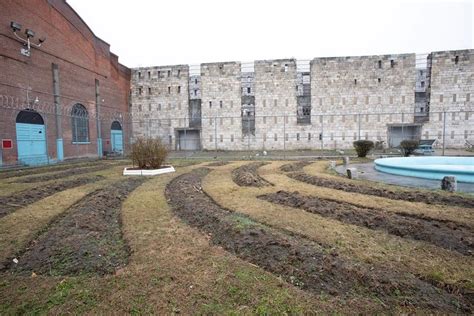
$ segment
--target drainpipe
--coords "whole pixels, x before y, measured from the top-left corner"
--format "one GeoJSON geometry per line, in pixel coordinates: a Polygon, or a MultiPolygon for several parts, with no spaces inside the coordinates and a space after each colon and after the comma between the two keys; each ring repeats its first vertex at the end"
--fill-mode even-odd
{"type": "Polygon", "coordinates": [[[101,158],[103,154],[102,148],[102,144],[101,129],[99,116],[100,104],[100,99],[99,80],[95,78],[95,86],[96,106],[96,118],[97,138],[97,149],[98,157],[101,158]]]}
{"type": "Polygon", "coordinates": [[[57,161],[64,161],[64,149],[62,133],[62,116],[60,104],[60,97],[59,74],[59,66],[56,64],[52,64],[53,82],[53,88],[55,111],[55,117],[56,139],[56,145],[57,161]]]}

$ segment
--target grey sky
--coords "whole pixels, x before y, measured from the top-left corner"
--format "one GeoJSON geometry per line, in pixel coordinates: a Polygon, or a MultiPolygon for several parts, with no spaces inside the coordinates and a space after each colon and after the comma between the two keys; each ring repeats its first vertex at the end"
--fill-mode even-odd
{"type": "Polygon", "coordinates": [[[430,1],[373,1],[355,0],[351,1],[271,0],[168,0],[164,1],[138,0],[131,1],[115,0],[68,0],[69,4],[75,9],[98,36],[110,44],[113,52],[119,55],[121,63],[129,67],[180,64],[236,60],[244,62],[259,59],[288,58],[308,59],[323,56],[341,56],[392,53],[422,53],[439,50],[473,48],[474,39],[473,28],[474,5],[472,0],[430,1]]]}

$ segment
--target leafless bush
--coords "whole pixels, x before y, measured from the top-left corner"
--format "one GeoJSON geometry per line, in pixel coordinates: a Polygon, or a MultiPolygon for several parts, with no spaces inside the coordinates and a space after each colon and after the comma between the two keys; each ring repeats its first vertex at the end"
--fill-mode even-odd
{"type": "Polygon", "coordinates": [[[156,169],[161,167],[165,160],[168,154],[168,151],[166,147],[159,138],[138,138],[132,145],[131,157],[133,164],[138,166],[141,169],[156,169]]]}

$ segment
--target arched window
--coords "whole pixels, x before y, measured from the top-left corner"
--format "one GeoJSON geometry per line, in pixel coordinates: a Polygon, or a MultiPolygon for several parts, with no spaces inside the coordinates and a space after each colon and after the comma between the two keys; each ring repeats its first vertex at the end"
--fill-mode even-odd
{"type": "Polygon", "coordinates": [[[16,118],[16,123],[35,124],[40,125],[44,125],[44,121],[40,114],[33,110],[27,109],[20,112],[19,113],[16,118]]]}
{"type": "Polygon", "coordinates": [[[111,130],[122,130],[121,124],[117,121],[114,121],[111,126],[111,130]]]}
{"type": "Polygon", "coordinates": [[[88,113],[86,109],[83,105],[79,104],[75,104],[72,109],[71,113],[72,119],[72,142],[89,142],[89,120],[88,113]]]}

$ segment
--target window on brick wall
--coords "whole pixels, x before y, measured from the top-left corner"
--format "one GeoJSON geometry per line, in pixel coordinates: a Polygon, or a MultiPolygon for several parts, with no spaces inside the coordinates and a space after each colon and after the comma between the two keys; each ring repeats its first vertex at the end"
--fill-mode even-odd
{"type": "Polygon", "coordinates": [[[378,62],[378,68],[381,69],[382,67],[382,62],[380,59],[378,62]]]}
{"type": "Polygon", "coordinates": [[[157,72],[158,78],[161,78],[161,71],[159,71],[157,72]]]}
{"type": "Polygon", "coordinates": [[[308,141],[311,141],[311,133],[308,133],[308,139],[307,137],[308,141]]]}
{"type": "Polygon", "coordinates": [[[354,85],[357,85],[357,79],[354,79],[354,85]]]}
{"type": "Polygon", "coordinates": [[[296,136],[296,140],[299,141],[300,141],[300,133],[297,133],[296,136]]]}
{"type": "Polygon", "coordinates": [[[181,92],[181,86],[178,86],[177,89],[177,93],[180,94],[181,92]]]}
{"type": "Polygon", "coordinates": [[[284,72],[287,72],[288,70],[288,64],[285,64],[284,67],[284,72]]]}
{"type": "Polygon", "coordinates": [[[151,77],[151,73],[152,72],[148,71],[148,79],[152,78],[151,77]]]}
{"type": "Polygon", "coordinates": [[[456,102],[456,94],[453,94],[453,102],[456,102]]]}
{"type": "Polygon", "coordinates": [[[89,142],[89,121],[88,112],[85,107],[81,104],[75,104],[72,109],[71,113],[72,121],[72,142],[89,142]]]}
{"type": "Polygon", "coordinates": [[[465,120],[469,120],[469,112],[466,112],[465,115],[465,120]]]}
{"type": "Polygon", "coordinates": [[[443,101],[443,95],[440,95],[439,98],[439,102],[442,103],[443,101]]]}
{"type": "Polygon", "coordinates": [[[369,103],[369,96],[366,96],[365,103],[367,106],[369,103]]]}
{"type": "Polygon", "coordinates": [[[140,72],[138,72],[138,78],[141,79],[142,77],[142,73],[140,72]]]}
{"type": "Polygon", "coordinates": [[[456,65],[457,63],[458,65],[459,60],[459,56],[455,56],[455,61],[454,59],[456,65]]]}
{"type": "Polygon", "coordinates": [[[161,111],[161,104],[158,104],[158,110],[161,111]]]}
{"type": "Polygon", "coordinates": [[[267,136],[265,132],[263,135],[263,141],[265,142],[267,140],[267,136]]]}
{"type": "Polygon", "coordinates": [[[220,142],[222,143],[224,138],[222,134],[220,136],[220,142]]]}
{"type": "Polygon", "coordinates": [[[250,94],[251,92],[251,87],[247,87],[247,93],[250,94]]]}
{"type": "Polygon", "coordinates": [[[196,80],[195,78],[194,83],[197,84],[198,82],[197,78],[196,80]]]}
{"type": "Polygon", "coordinates": [[[466,129],[464,132],[464,138],[467,139],[468,137],[468,132],[466,129]]]}
{"type": "Polygon", "coordinates": [[[381,83],[381,78],[378,78],[378,83],[381,83]]]}
{"type": "Polygon", "coordinates": [[[148,89],[148,94],[151,95],[152,95],[152,89],[150,86],[148,89]]]}
{"type": "Polygon", "coordinates": [[[181,70],[177,70],[177,76],[179,79],[181,72],[181,70]]]}
{"type": "Polygon", "coordinates": [[[274,141],[277,141],[278,140],[278,136],[275,132],[274,137],[274,141]]]}
{"type": "Polygon", "coordinates": [[[219,104],[220,108],[223,108],[223,101],[219,101],[219,104]]]}
{"type": "Polygon", "coordinates": [[[319,98],[319,105],[322,106],[323,104],[323,99],[321,98],[319,98]]]}
{"type": "Polygon", "coordinates": [[[142,106],[140,103],[138,106],[138,111],[141,112],[142,110],[142,106]]]}
{"type": "Polygon", "coordinates": [[[197,95],[198,90],[196,89],[194,89],[194,96],[198,96],[197,95]]]}
{"type": "Polygon", "coordinates": [[[264,117],[262,118],[263,124],[266,124],[266,117],[264,117]]]}
{"type": "Polygon", "coordinates": [[[394,60],[390,60],[390,64],[391,68],[394,68],[395,64],[394,60]]]}
{"type": "Polygon", "coordinates": [[[454,129],[452,132],[451,130],[451,139],[454,139],[455,133],[454,129]]]}
{"type": "Polygon", "coordinates": [[[172,87],[168,86],[168,94],[172,93],[171,92],[171,88],[172,87]]]}
{"type": "Polygon", "coordinates": [[[234,142],[234,136],[235,135],[231,134],[231,142],[234,142]]]}
{"type": "Polygon", "coordinates": [[[209,108],[212,108],[212,101],[209,101],[209,108]]]}
{"type": "Polygon", "coordinates": [[[393,104],[393,98],[394,100],[393,96],[390,96],[390,104],[393,104]]]}
{"type": "Polygon", "coordinates": [[[171,76],[171,72],[169,69],[167,72],[167,76],[170,77],[171,76]]]}
{"type": "Polygon", "coordinates": [[[470,102],[470,93],[467,93],[466,96],[466,102],[470,102]]]}
{"type": "Polygon", "coordinates": [[[150,111],[152,111],[152,106],[150,103],[148,109],[150,111]]]}

